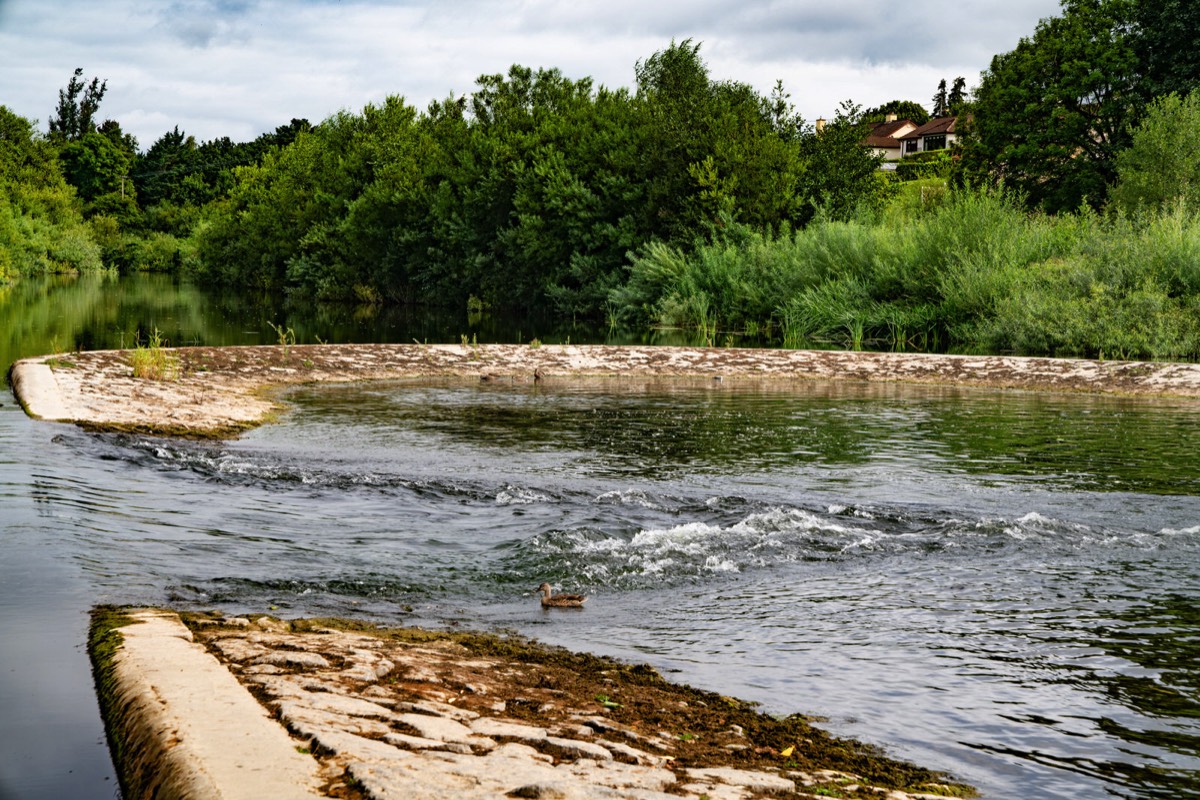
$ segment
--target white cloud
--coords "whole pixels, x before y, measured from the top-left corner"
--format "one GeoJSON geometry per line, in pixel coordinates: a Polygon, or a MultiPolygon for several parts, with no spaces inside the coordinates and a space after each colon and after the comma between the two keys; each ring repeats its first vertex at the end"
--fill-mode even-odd
{"type": "Polygon", "coordinates": [[[939,79],[963,75],[973,86],[993,54],[1010,49],[1044,16],[1057,12],[1057,0],[979,0],[967,5],[918,0],[904,5],[863,0],[699,0],[688,2],[612,0],[603,3],[557,0],[354,0],[174,0],[167,4],[145,0],[0,0],[0,49],[7,63],[0,73],[0,103],[44,125],[75,66],[109,81],[100,116],[116,119],[146,147],[174,125],[199,138],[248,139],[299,116],[316,122],[341,109],[355,110],[395,93],[419,107],[448,95],[469,93],[478,74],[504,72],[512,64],[559,68],[571,78],[590,77],[607,86],[631,86],[635,62],[677,40],[698,40],[714,77],[748,82],[764,93],[782,78],[798,110],[808,119],[830,114],[847,97],[868,107],[898,97],[928,104],[939,79]]]}

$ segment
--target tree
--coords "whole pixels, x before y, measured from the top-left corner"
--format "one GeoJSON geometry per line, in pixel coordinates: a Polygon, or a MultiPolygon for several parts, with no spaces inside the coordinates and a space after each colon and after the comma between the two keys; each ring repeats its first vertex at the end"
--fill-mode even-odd
{"type": "Polygon", "coordinates": [[[19,184],[39,188],[63,185],[62,176],[52,148],[37,134],[33,122],[17,115],[4,106],[0,105],[0,187],[12,188],[19,184]]]}
{"type": "Polygon", "coordinates": [[[59,155],[66,177],[86,204],[94,204],[102,195],[113,195],[124,200],[133,200],[133,184],[126,179],[132,159],[130,154],[103,134],[93,132],[63,145],[59,155]]]}
{"type": "Polygon", "coordinates": [[[895,114],[898,119],[906,119],[910,120],[919,126],[929,121],[930,116],[924,107],[913,101],[896,99],[874,108],[866,110],[862,114],[863,121],[870,122],[883,122],[889,114],[895,114]]]}
{"type": "Polygon", "coordinates": [[[306,119],[293,119],[286,125],[281,125],[249,142],[234,142],[227,136],[200,143],[177,127],[162,136],[139,161],[135,173],[138,179],[140,195],[148,207],[164,202],[184,206],[199,206],[228,195],[234,184],[233,170],[239,167],[261,164],[267,155],[291,144],[300,134],[312,132],[312,126],[306,119]]]}
{"type": "Polygon", "coordinates": [[[1031,204],[1052,212],[1077,209],[1084,201],[1100,206],[1115,175],[1115,155],[1129,143],[1127,123],[1136,107],[1137,61],[1128,35],[1131,6],[1130,0],[1063,0],[1063,16],[1041,20],[1032,38],[1022,39],[1014,51],[994,57],[982,80],[972,107],[973,123],[964,141],[958,177],[975,182],[1002,183],[1023,193],[1031,204]]]}
{"type": "Polygon", "coordinates": [[[1131,212],[1144,208],[1159,209],[1174,202],[1183,201],[1191,210],[1200,210],[1200,141],[1195,132],[1200,129],[1200,88],[1185,97],[1172,93],[1154,100],[1133,133],[1132,145],[1117,156],[1118,183],[1111,194],[1115,207],[1131,212]]]}
{"type": "Polygon", "coordinates": [[[802,125],[791,109],[781,85],[771,98],[763,98],[745,83],[712,80],[697,45],[686,39],[636,64],[637,93],[635,97],[643,150],[635,176],[645,184],[646,202],[639,220],[646,241],[652,238],[689,243],[711,232],[724,211],[753,226],[771,225],[794,220],[806,213],[797,193],[799,178],[804,169],[798,146],[802,125]]]}
{"type": "Polygon", "coordinates": [[[849,101],[841,104],[833,120],[826,124],[821,132],[807,136],[800,146],[807,162],[799,186],[799,194],[807,202],[805,222],[819,209],[833,219],[848,219],[864,207],[878,206],[889,194],[890,185],[879,169],[883,156],[874,155],[871,149],[861,145],[870,127],[862,120],[860,108],[849,101]]]}
{"type": "Polygon", "coordinates": [[[958,116],[967,101],[966,81],[964,77],[958,76],[954,81],[948,97],[948,113],[958,116]]]}
{"type": "Polygon", "coordinates": [[[669,240],[677,238],[686,239],[697,234],[695,223],[685,208],[695,184],[688,165],[701,163],[712,151],[706,123],[712,100],[708,66],[699,55],[700,45],[689,39],[658,52],[635,65],[639,119],[643,127],[647,200],[646,215],[639,223],[648,234],[669,240]]]}
{"type": "Polygon", "coordinates": [[[147,208],[174,197],[183,177],[195,170],[198,157],[198,145],[194,138],[181,131],[177,125],[173,130],[163,134],[148,150],[137,159],[134,175],[140,197],[147,208]]]}
{"type": "Polygon", "coordinates": [[[52,138],[69,141],[77,141],[85,135],[96,131],[94,117],[106,91],[106,81],[102,82],[94,77],[89,84],[82,80],[83,68],[76,68],[66,88],[59,91],[59,101],[55,116],[49,119],[49,129],[52,138]]]}
{"type": "Polygon", "coordinates": [[[1134,5],[1131,35],[1142,75],[1140,94],[1145,101],[1174,92],[1183,96],[1200,86],[1200,50],[1197,46],[1197,33],[1200,29],[1200,4],[1192,0],[1141,0],[1134,5]]]}
{"type": "Polygon", "coordinates": [[[791,94],[785,91],[782,80],[777,80],[769,97],[764,102],[764,109],[771,122],[772,127],[779,136],[787,140],[796,140],[802,135],[804,128],[804,121],[796,112],[794,106],[790,101],[791,94]]]}
{"type": "Polygon", "coordinates": [[[943,78],[939,83],[937,90],[932,100],[932,116],[936,118],[946,116],[949,111],[949,105],[946,80],[943,78]]]}
{"type": "Polygon", "coordinates": [[[64,179],[53,146],[36,131],[34,122],[21,117],[0,104],[0,284],[22,274],[37,274],[46,272],[97,269],[101,267],[100,252],[80,214],[78,201],[74,192],[64,179]]]}

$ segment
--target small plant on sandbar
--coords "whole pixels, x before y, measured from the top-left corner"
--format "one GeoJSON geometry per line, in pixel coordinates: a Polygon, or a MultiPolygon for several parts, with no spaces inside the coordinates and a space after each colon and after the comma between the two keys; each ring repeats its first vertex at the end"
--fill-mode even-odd
{"type": "Polygon", "coordinates": [[[278,325],[268,322],[267,324],[277,333],[277,344],[283,348],[285,358],[290,357],[290,348],[296,344],[296,336],[293,328],[285,328],[282,324],[278,325]]]}
{"type": "Polygon", "coordinates": [[[140,331],[136,337],[137,341],[136,347],[131,356],[131,363],[134,377],[155,380],[174,380],[179,377],[179,360],[177,356],[166,351],[167,343],[156,327],[151,334],[146,337],[146,343],[142,345],[140,331]]]}

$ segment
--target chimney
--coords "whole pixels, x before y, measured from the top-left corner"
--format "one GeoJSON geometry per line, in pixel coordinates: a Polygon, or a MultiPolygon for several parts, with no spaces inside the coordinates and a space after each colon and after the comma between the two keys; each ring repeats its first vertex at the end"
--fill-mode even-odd
{"type": "Polygon", "coordinates": [[[897,121],[897,114],[893,113],[888,113],[885,118],[885,122],[893,122],[897,121]]]}
{"type": "Polygon", "coordinates": [[[815,123],[815,130],[817,134],[822,134],[824,130],[826,122],[825,118],[818,118],[815,123]]]}

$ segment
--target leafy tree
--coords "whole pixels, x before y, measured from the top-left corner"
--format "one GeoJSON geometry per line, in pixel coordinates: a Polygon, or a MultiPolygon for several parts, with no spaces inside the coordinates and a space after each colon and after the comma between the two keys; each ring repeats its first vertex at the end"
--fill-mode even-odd
{"type": "Polygon", "coordinates": [[[806,137],[801,144],[801,151],[806,159],[806,168],[799,183],[799,193],[806,203],[806,211],[802,221],[808,221],[819,208],[830,219],[847,219],[863,208],[878,207],[890,193],[889,184],[879,169],[882,158],[861,145],[870,127],[862,119],[860,108],[849,101],[841,104],[833,120],[825,125],[823,131],[806,137]]]}
{"type": "Polygon", "coordinates": [[[770,96],[765,102],[766,112],[776,133],[785,140],[793,141],[799,139],[805,128],[803,119],[796,113],[794,107],[790,102],[791,94],[785,91],[782,80],[777,80],[770,96]]]}
{"type": "Polygon", "coordinates": [[[648,238],[689,242],[711,230],[725,211],[754,226],[793,220],[804,212],[795,187],[804,168],[797,146],[802,122],[791,113],[781,86],[773,99],[763,99],[744,83],[712,81],[699,51],[701,45],[685,40],[651,56],[636,65],[638,118],[643,129],[643,152],[638,175],[646,184],[646,207],[640,225],[648,238]]]}
{"type": "Polygon", "coordinates": [[[125,134],[119,123],[114,120],[105,120],[96,130],[131,156],[138,154],[139,146],[136,137],[131,134],[125,134]]]}
{"type": "Polygon", "coordinates": [[[884,121],[889,114],[895,114],[898,119],[908,119],[919,126],[925,124],[931,118],[927,110],[921,105],[913,101],[896,99],[874,108],[868,109],[862,113],[863,120],[867,122],[875,122],[884,121]]]}
{"type": "Polygon", "coordinates": [[[711,102],[708,68],[699,54],[700,44],[685,40],[638,62],[635,69],[640,118],[644,126],[647,190],[646,216],[639,223],[652,234],[665,239],[695,236],[696,226],[685,207],[694,189],[694,180],[688,169],[689,165],[701,163],[711,152],[704,118],[711,102]]]}
{"type": "Polygon", "coordinates": [[[185,134],[176,126],[173,130],[163,134],[137,161],[134,176],[137,183],[139,196],[148,208],[172,197],[181,177],[193,170],[198,159],[198,145],[194,138],[185,134]]]}
{"type": "Polygon", "coordinates": [[[1145,115],[1133,132],[1132,145],[1117,156],[1118,181],[1112,195],[1112,202],[1119,208],[1132,212],[1144,208],[1159,209],[1173,202],[1182,201],[1192,210],[1200,210],[1200,139],[1195,134],[1200,128],[1200,88],[1185,97],[1173,93],[1159,98],[1150,104],[1145,115]]]}
{"type": "Polygon", "coordinates": [[[17,115],[5,106],[0,105],[0,184],[10,188],[20,185],[36,188],[46,188],[65,185],[54,152],[45,140],[38,136],[33,122],[17,115]]]}
{"type": "Polygon", "coordinates": [[[638,243],[638,197],[644,189],[635,178],[639,145],[643,140],[628,92],[592,91],[590,80],[572,81],[553,71],[539,71],[533,123],[523,138],[523,155],[511,171],[512,207],[507,224],[496,232],[497,269],[492,269],[481,288],[490,301],[532,306],[547,298],[561,311],[573,314],[594,313],[614,286],[627,252],[638,243]],[[504,291],[496,280],[507,282],[515,278],[518,292],[504,291]]]}
{"type": "Polygon", "coordinates": [[[132,160],[130,154],[103,134],[92,132],[67,143],[61,148],[59,156],[67,179],[75,188],[85,203],[94,203],[101,195],[114,194],[132,196],[133,184],[126,185],[125,179],[132,160]]]}
{"type": "Polygon", "coordinates": [[[958,178],[976,182],[1001,182],[1024,193],[1030,204],[1052,212],[1077,209],[1084,201],[1100,205],[1115,174],[1115,155],[1129,143],[1127,121],[1136,105],[1137,61],[1127,34],[1131,4],[1126,0],[1063,0],[1063,16],[1041,20],[1032,38],[1023,39],[1013,51],[995,57],[983,77],[972,108],[974,120],[964,142],[958,178]]]}
{"type": "Polygon", "coordinates": [[[280,126],[250,142],[236,143],[226,136],[207,142],[199,142],[176,127],[161,136],[145,153],[138,156],[131,172],[137,187],[139,200],[148,212],[147,223],[152,229],[184,234],[179,226],[194,218],[196,208],[227,196],[234,186],[233,170],[237,167],[260,164],[265,155],[291,143],[300,133],[310,131],[312,127],[307,120],[293,119],[289,124],[280,126]]]}
{"type": "Polygon", "coordinates": [[[1192,0],[1141,0],[1133,6],[1133,26],[1130,34],[1141,72],[1140,95],[1145,100],[1175,92],[1183,97],[1200,85],[1200,50],[1197,46],[1197,33],[1200,29],[1200,5],[1192,0]]]}
{"type": "Polygon", "coordinates": [[[79,141],[85,134],[96,132],[94,117],[106,91],[106,81],[102,82],[94,77],[89,84],[82,79],[83,72],[82,68],[76,68],[66,88],[59,91],[59,100],[55,116],[49,119],[49,129],[52,138],[70,141],[79,141]]]}
{"type": "MultiPolygon", "coordinates": [[[[340,154],[345,175],[342,181],[329,187],[330,199],[345,204],[341,209],[332,203],[318,207],[320,215],[301,241],[299,252],[289,261],[287,274],[290,283],[302,285],[324,298],[370,300],[403,298],[407,286],[392,286],[391,268],[396,265],[395,239],[414,196],[421,195],[421,134],[416,124],[417,112],[400,98],[392,96],[381,105],[368,105],[361,116],[339,115],[336,127],[329,120],[314,131],[316,139],[329,134],[338,143],[332,152],[340,154]]],[[[320,169],[337,168],[337,163],[320,162],[320,169]]]]}
{"type": "Polygon", "coordinates": [[[376,246],[373,237],[346,235],[345,222],[377,175],[393,168],[394,136],[403,135],[414,114],[399,98],[389,97],[380,109],[370,105],[362,117],[341,111],[308,133],[300,133],[288,147],[267,152],[260,165],[232,168],[235,184],[229,196],[207,205],[199,229],[198,246],[205,277],[221,282],[271,289],[292,283],[305,286],[331,299],[352,296],[364,262],[355,255],[376,246]]]}
{"type": "Polygon", "coordinates": [[[100,251],[80,215],[79,204],[72,189],[65,181],[53,146],[37,133],[34,123],[13,113],[6,107],[0,105],[0,282],[11,280],[20,275],[100,269],[100,251]]]}

